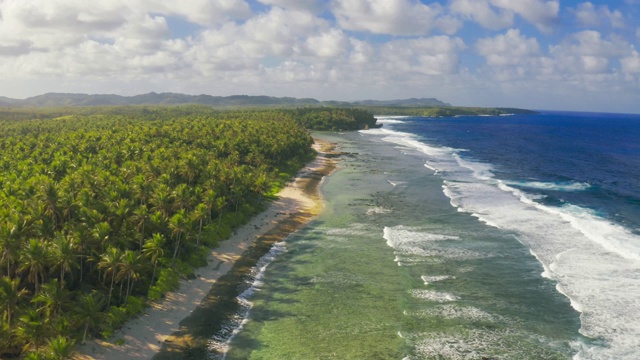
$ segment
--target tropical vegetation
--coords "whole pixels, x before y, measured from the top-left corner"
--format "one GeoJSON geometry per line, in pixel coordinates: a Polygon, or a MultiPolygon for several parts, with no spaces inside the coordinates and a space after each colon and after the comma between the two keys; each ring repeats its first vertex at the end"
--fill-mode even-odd
{"type": "Polygon", "coordinates": [[[194,268],[205,264],[208,250],[265,207],[266,201],[307,161],[314,156],[309,128],[357,129],[376,125],[373,115],[360,110],[321,108],[307,109],[218,111],[204,106],[156,107],[140,106],[74,108],[0,109],[0,323],[0,358],[60,359],[68,357],[74,345],[93,337],[108,337],[128,319],[142,311],[148,301],[158,299],[177,285],[180,278],[194,276],[194,268]]]}

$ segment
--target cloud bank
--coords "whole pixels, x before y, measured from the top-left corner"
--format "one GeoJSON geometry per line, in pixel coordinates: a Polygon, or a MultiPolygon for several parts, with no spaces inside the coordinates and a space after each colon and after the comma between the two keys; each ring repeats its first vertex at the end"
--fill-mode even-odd
{"type": "Polygon", "coordinates": [[[539,0],[453,0],[443,1],[393,0],[219,0],[159,1],[109,0],[90,2],[79,0],[0,0],[0,96],[27,97],[50,91],[133,94],[150,91],[170,91],[219,95],[258,94],[352,100],[432,96],[460,105],[504,106],[640,112],[640,26],[638,2],[628,0],[612,1],[603,5],[590,2],[539,0]]]}

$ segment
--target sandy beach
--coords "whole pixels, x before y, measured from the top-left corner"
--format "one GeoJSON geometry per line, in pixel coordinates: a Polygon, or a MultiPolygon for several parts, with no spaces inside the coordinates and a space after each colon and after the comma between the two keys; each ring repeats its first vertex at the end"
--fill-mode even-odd
{"type": "Polygon", "coordinates": [[[191,314],[207,295],[218,279],[229,271],[246,250],[257,240],[268,233],[283,239],[321,211],[323,205],[318,192],[320,181],[335,168],[335,162],[324,155],[333,148],[331,144],[316,139],[314,147],[318,152],[316,159],[304,167],[278,194],[278,200],[274,201],[267,210],[253,218],[249,223],[238,229],[232,237],[222,242],[219,247],[213,249],[209,257],[207,266],[196,270],[196,279],[182,280],[178,290],[167,294],[162,300],[152,303],[141,316],[130,321],[107,341],[101,340],[92,340],[77,347],[74,359],[89,360],[150,359],[160,351],[165,341],[175,332],[181,330],[180,322],[191,314]],[[292,218],[295,225],[292,229],[292,218]]]}

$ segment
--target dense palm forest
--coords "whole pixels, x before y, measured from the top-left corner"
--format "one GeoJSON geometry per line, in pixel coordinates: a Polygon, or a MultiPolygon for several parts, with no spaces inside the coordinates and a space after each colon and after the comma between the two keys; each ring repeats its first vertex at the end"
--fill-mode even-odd
{"type": "Polygon", "coordinates": [[[91,337],[107,337],[127,320],[142,311],[147,301],[158,299],[177,286],[180,277],[193,276],[194,267],[205,265],[208,250],[262,209],[270,198],[297,169],[314,156],[309,127],[355,129],[376,124],[371,115],[357,110],[318,109],[256,110],[219,111],[201,106],[147,107],[41,109],[4,109],[0,111],[0,280],[0,357],[23,357],[33,359],[66,358],[75,344],[91,337]]]}

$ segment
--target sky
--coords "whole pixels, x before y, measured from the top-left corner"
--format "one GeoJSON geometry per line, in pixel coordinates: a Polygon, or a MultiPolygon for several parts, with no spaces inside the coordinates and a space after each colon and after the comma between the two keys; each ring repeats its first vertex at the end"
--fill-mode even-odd
{"type": "Polygon", "coordinates": [[[50,92],[133,95],[155,91],[224,96],[239,94],[302,97],[330,100],[396,99],[434,97],[454,105],[516,107],[535,109],[640,113],[640,0],[439,0],[92,0],[0,0],[0,96],[24,98],[50,92]]]}

